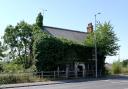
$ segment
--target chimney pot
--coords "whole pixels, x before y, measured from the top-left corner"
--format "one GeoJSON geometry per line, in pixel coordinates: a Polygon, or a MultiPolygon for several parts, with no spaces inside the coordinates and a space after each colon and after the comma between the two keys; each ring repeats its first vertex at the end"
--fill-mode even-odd
{"type": "Polygon", "coordinates": [[[87,32],[89,33],[93,32],[93,27],[92,23],[89,23],[87,27],[87,32]]]}

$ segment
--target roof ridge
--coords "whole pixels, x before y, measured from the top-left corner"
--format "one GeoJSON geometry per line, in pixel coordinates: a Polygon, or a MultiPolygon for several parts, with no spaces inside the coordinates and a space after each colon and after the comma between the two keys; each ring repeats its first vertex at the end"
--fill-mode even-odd
{"type": "Polygon", "coordinates": [[[87,32],[78,31],[69,29],[56,27],[50,26],[43,26],[45,27],[58,29],[61,30],[59,29],[63,30],[75,32],[84,33],[86,34],[87,32]]]}

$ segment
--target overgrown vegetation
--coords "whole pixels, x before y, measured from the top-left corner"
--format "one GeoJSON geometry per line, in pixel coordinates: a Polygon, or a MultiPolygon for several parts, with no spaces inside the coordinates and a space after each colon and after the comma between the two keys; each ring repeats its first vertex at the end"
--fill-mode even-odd
{"type": "Polygon", "coordinates": [[[47,81],[47,79],[44,79],[43,77],[43,79],[37,76],[32,75],[34,74],[28,73],[21,73],[23,74],[18,73],[16,74],[0,74],[0,84],[8,84],[19,83],[32,82],[36,82],[47,81]]]}
{"type": "Polygon", "coordinates": [[[120,73],[124,74],[128,74],[128,61],[126,60],[125,60],[121,62],[119,60],[114,62],[113,61],[111,72],[113,74],[122,74],[120,73]]]}
{"type": "MultiPolygon", "coordinates": [[[[9,25],[6,27],[5,32],[3,38],[3,46],[0,42],[0,57],[1,61],[0,66],[0,72],[3,73],[10,74],[15,73],[17,75],[24,72],[32,72],[36,71],[35,60],[34,61],[33,46],[33,42],[35,41],[34,36],[37,32],[38,33],[42,32],[43,22],[42,24],[43,17],[41,13],[39,13],[36,19],[36,23],[31,25],[32,24],[29,24],[24,21],[22,21],[18,23],[15,26],[9,25]],[[6,54],[6,55],[4,54],[5,52],[6,54]]],[[[33,81],[33,79],[29,78],[30,76],[27,77],[17,76],[8,75],[10,76],[2,75],[0,75],[0,81],[4,83],[14,83],[18,82],[33,81]]]]}
{"type": "Polygon", "coordinates": [[[90,61],[87,59],[92,59],[92,57],[93,49],[90,47],[86,47],[83,45],[76,44],[71,41],[64,39],[59,39],[51,36],[44,33],[39,33],[37,37],[35,42],[34,43],[33,47],[34,53],[35,55],[36,53],[35,59],[37,60],[36,65],[38,71],[47,70],[57,70],[57,67],[60,65],[70,64],[74,64],[76,61],[79,62],[85,62],[90,61]]]}
{"type": "Polygon", "coordinates": [[[112,72],[113,74],[117,74],[121,73],[121,69],[122,65],[121,65],[120,61],[115,61],[117,62],[113,62],[112,67],[112,72]]]}
{"type": "Polygon", "coordinates": [[[36,19],[36,23],[32,24],[30,24],[24,21],[22,21],[18,23],[14,26],[13,25],[9,25],[6,27],[5,32],[3,38],[4,42],[3,45],[0,41],[0,61],[1,59],[0,68],[0,72],[3,73],[16,73],[16,75],[0,75],[0,82],[5,83],[11,83],[26,82],[30,82],[35,81],[33,80],[38,78],[36,76],[32,78],[28,75],[20,75],[20,73],[27,72],[39,72],[45,70],[57,70],[57,66],[68,64],[72,64],[76,62],[85,62],[95,64],[95,60],[88,60],[94,58],[93,53],[94,55],[94,45],[93,41],[94,33],[95,33],[97,38],[98,54],[98,70],[102,70],[103,74],[105,71],[104,67],[105,57],[108,55],[115,55],[119,47],[116,42],[118,41],[118,40],[112,29],[114,29],[113,28],[110,23],[99,24],[98,23],[96,32],[94,32],[88,35],[86,41],[85,39],[85,44],[79,44],[66,39],[58,38],[52,36],[48,34],[44,31],[43,24],[43,17],[41,13],[39,13],[36,19]],[[4,52],[5,53],[7,54],[5,56],[4,52]]]}

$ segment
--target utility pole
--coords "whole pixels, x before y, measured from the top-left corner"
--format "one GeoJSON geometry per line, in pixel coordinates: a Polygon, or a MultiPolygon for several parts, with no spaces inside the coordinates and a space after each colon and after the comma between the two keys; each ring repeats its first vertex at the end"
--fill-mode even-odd
{"type": "MultiPolygon", "coordinates": [[[[97,62],[97,46],[96,33],[94,33],[94,39],[95,51],[95,76],[97,79],[98,75],[97,62]]],[[[95,19],[95,32],[96,30],[97,22],[97,18],[96,18],[98,14],[102,14],[100,13],[98,13],[94,15],[95,19]]]]}

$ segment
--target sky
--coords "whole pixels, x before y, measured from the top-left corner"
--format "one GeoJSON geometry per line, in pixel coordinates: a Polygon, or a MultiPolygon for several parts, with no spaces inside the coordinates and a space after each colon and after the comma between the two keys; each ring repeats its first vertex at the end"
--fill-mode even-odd
{"type": "Polygon", "coordinates": [[[102,14],[98,15],[97,16],[97,21],[100,21],[101,23],[110,21],[114,29],[113,29],[119,39],[118,45],[119,44],[120,45],[120,49],[117,56],[107,57],[107,62],[111,63],[116,60],[121,59],[119,60],[128,59],[128,53],[127,55],[128,47],[128,41],[127,37],[128,33],[128,0],[0,0],[0,35],[1,37],[4,33],[5,28],[10,24],[12,25],[16,25],[19,22],[23,20],[31,24],[35,23],[35,19],[38,13],[41,12],[43,13],[43,10],[47,10],[48,11],[44,11],[44,25],[56,27],[65,28],[80,31],[86,32],[86,28],[88,23],[92,22],[94,25],[94,15],[99,12],[102,14]]]}

